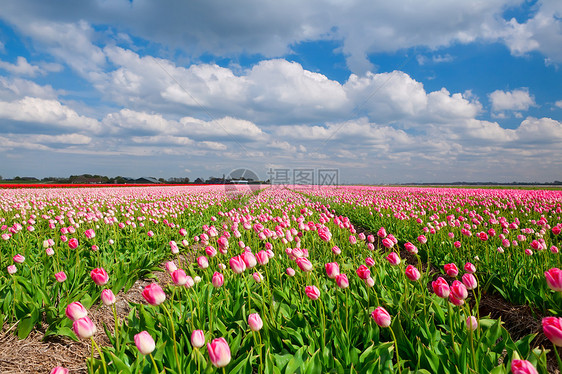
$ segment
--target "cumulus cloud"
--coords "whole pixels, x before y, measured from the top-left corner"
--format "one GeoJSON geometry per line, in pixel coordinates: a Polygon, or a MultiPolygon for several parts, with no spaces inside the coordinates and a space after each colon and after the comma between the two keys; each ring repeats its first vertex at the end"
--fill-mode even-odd
{"type": "Polygon", "coordinates": [[[530,94],[527,88],[523,88],[510,91],[497,90],[488,95],[492,105],[492,109],[494,112],[509,111],[526,111],[530,107],[535,105],[534,97],[530,94]]]}
{"type": "Polygon", "coordinates": [[[0,68],[9,72],[16,75],[22,75],[29,76],[33,77],[40,74],[44,74],[45,71],[38,66],[29,64],[25,57],[19,56],[15,64],[0,60],[0,68]]]}
{"type": "MultiPolygon", "coordinates": [[[[103,64],[103,59],[98,49],[82,36],[94,33],[86,24],[120,24],[122,28],[115,33],[121,35],[123,31],[173,49],[179,49],[192,56],[210,53],[216,56],[248,54],[258,54],[268,58],[280,57],[290,53],[292,45],[313,40],[336,40],[342,43],[341,51],[347,58],[348,67],[358,75],[374,69],[368,56],[373,53],[394,51],[419,46],[435,49],[457,43],[470,43],[476,40],[504,41],[515,55],[537,49],[550,59],[561,61],[560,3],[555,0],[545,0],[535,6],[539,9],[532,18],[521,24],[514,20],[503,20],[504,10],[521,5],[518,0],[494,0],[483,2],[452,2],[445,0],[412,4],[406,0],[387,2],[375,2],[364,0],[349,2],[328,2],[320,0],[301,2],[296,0],[266,3],[256,0],[245,0],[230,4],[221,1],[189,2],[167,1],[164,6],[159,3],[119,0],[110,2],[82,1],[78,7],[75,2],[63,1],[56,6],[32,0],[21,0],[3,6],[3,19],[17,25],[26,34],[49,45],[49,49],[62,58],[68,58],[77,68],[79,62],[95,65],[103,64]],[[65,56],[65,49],[76,49],[76,56],[65,56]],[[52,36],[55,31],[63,37],[57,41],[52,36]],[[81,24],[71,25],[77,19],[84,19],[81,24]]],[[[436,62],[450,57],[436,55],[436,62]]]]}

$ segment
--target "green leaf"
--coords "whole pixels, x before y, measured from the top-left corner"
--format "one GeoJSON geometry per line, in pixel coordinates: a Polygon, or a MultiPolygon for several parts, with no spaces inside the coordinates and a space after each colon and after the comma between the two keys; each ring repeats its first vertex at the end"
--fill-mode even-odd
{"type": "Polygon", "coordinates": [[[18,337],[19,339],[23,339],[27,337],[30,333],[32,330],[34,326],[36,321],[31,317],[28,317],[21,320],[18,325],[18,337]]]}

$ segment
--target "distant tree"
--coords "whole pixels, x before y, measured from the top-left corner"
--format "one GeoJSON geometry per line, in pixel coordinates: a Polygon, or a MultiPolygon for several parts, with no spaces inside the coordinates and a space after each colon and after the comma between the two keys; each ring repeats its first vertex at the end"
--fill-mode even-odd
{"type": "Polygon", "coordinates": [[[163,183],[164,183],[168,182],[163,178],[159,178],[158,180],[163,183]]]}

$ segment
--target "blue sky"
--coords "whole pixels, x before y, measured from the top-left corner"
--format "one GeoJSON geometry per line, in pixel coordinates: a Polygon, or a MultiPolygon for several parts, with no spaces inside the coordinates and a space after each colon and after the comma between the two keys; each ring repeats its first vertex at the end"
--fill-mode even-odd
{"type": "Polygon", "coordinates": [[[29,176],[45,177],[87,173],[113,176],[198,177],[220,176],[238,168],[247,168],[266,179],[268,170],[338,169],[340,183],[389,183],[478,181],[561,181],[562,175],[562,1],[516,1],[500,0],[455,2],[440,0],[427,3],[407,1],[267,1],[257,0],[188,2],[182,1],[52,1],[16,0],[3,2],[0,26],[0,155],[4,161],[0,170],[2,177],[29,176]]]}

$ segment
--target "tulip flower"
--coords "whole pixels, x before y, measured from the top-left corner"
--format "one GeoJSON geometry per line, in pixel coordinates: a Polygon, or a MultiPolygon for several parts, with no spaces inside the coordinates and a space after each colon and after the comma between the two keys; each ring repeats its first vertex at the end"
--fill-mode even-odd
{"type": "Polygon", "coordinates": [[[469,262],[466,262],[464,266],[464,270],[468,273],[475,273],[476,269],[475,265],[469,262]]]}
{"type": "Polygon", "coordinates": [[[325,264],[325,268],[327,275],[330,279],[335,279],[336,277],[339,273],[339,267],[338,263],[334,262],[330,262],[332,263],[327,263],[325,264]]]}
{"type": "Polygon", "coordinates": [[[332,252],[337,255],[341,254],[341,249],[337,246],[333,246],[332,248],[332,252]]]}
{"type": "Polygon", "coordinates": [[[205,336],[203,331],[201,330],[195,330],[192,332],[191,339],[191,343],[194,348],[200,348],[204,346],[205,342],[205,336]]]}
{"type": "Polygon", "coordinates": [[[67,277],[64,271],[62,271],[57,273],[56,272],[55,277],[56,281],[60,283],[64,282],[67,278],[67,277]]]}
{"type": "Polygon", "coordinates": [[[263,251],[259,251],[256,255],[256,259],[259,265],[263,266],[267,264],[269,261],[269,256],[268,256],[266,251],[262,250],[263,251]]]}
{"type": "Polygon", "coordinates": [[[213,340],[212,342],[207,344],[207,347],[210,359],[212,363],[215,367],[220,368],[225,367],[231,360],[231,353],[228,344],[225,339],[221,337],[213,340]]]}
{"type": "Polygon", "coordinates": [[[451,295],[455,298],[459,300],[463,300],[467,298],[468,296],[468,292],[466,286],[461,282],[457,280],[454,280],[450,288],[451,295]]]}
{"type": "Polygon", "coordinates": [[[554,291],[561,292],[562,292],[562,270],[561,270],[557,268],[551,268],[551,269],[547,271],[544,273],[548,287],[554,291]]]}
{"type": "Polygon", "coordinates": [[[448,298],[448,297],[450,293],[450,289],[448,284],[446,280],[441,277],[438,278],[438,279],[432,282],[432,287],[435,293],[438,296],[442,298],[448,298]]]}
{"type": "Polygon", "coordinates": [[[472,290],[476,288],[477,286],[477,282],[476,278],[473,274],[469,273],[462,275],[462,281],[465,286],[468,290],[472,290]]]}
{"type": "Polygon", "coordinates": [[[96,327],[89,317],[86,316],[81,318],[74,321],[73,326],[73,330],[78,337],[85,339],[92,337],[97,331],[96,327]]]}
{"type": "Polygon", "coordinates": [[[249,326],[252,331],[259,331],[263,326],[263,322],[261,318],[258,313],[253,313],[248,316],[248,322],[249,326]]]}
{"type": "Polygon", "coordinates": [[[75,321],[81,318],[86,317],[88,313],[85,307],[79,302],[71,302],[67,307],[65,311],[66,316],[70,319],[70,320],[75,321]]]}
{"type": "Polygon", "coordinates": [[[54,367],[51,371],[50,374],[68,374],[69,372],[69,370],[63,367],[57,366],[58,367],[54,367]]]}
{"type": "Polygon", "coordinates": [[[160,304],[165,301],[166,295],[160,286],[156,283],[152,283],[147,285],[143,291],[142,294],[146,301],[150,304],[155,306],[160,304]]]}
{"type": "Polygon", "coordinates": [[[315,286],[306,286],[305,288],[305,292],[308,297],[312,300],[317,300],[320,296],[320,290],[315,286]]]}
{"type": "Polygon", "coordinates": [[[99,286],[102,286],[108,283],[109,277],[106,271],[102,268],[96,268],[91,271],[90,275],[95,284],[99,286]]]}
{"type": "Polygon", "coordinates": [[[220,288],[224,283],[224,278],[223,274],[219,273],[220,272],[215,272],[212,277],[212,283],[215,288],[220,288]]]}
{"type": "Polygon", "coordinates": [[[365,260],[365,264],[370,267],[374,266],[375,264],[375,262],[373,258],[371,257],[367,257],[365,260]]]}
{"type": "Polygon", "coordinates": [[[101,293],[101,299],[104,304],[105,305],[110,306],[108,305],[112,305],[116,302],[116,298],[114,294],[111,289],[104,289],[101,293]]]}
{"type": "Polygon", "coordinates": [[[478,326],[478,322],[476,318],[477,317],[471,316],[467,318],[466,323],[466,328],[469,330],[476,330],[478,326]]]}
{"type": "Polygon", "coordinates": [[[386,258],[387,260],[390,264],[395,266],[400,264],[401,261],[400,258],[396,252],[390,252],[388,256],[386,258]]]}
{"type": "Polygon", "coordinates": [[[511,370],[513,374],[538,374],[538,371],[536,369],[529,361],[525,360],[520,360],[514,359],[511,364],[511,370]]]}
{"type": "Polygon", "coordinates": [[[165,268],[168,273],[171,274],[178,269],[174,262],[170,261],[169,261],[165,263],[165,268]]]}
{"type": "Polygon", "coordinates": [[[208,260],[205,256],[201,256],[197,258],[197,261],[198,265],[201,269],[205,269],[208,268],[209,264],[208,260]]]}
{"type": "Polygon", "coordinates": [[[229,261],[230,266],[234,273],[239,274],[243,273],[246,269],[246,265],[242,257],[243,256],[234,256],[236,257],[232,257],[229,261]]]}
{"type": "Polygon", "coordinates": [[[71,249],[76,249],[78,247],[79,243],[77,239],[75,238],[70,238],[72,239],[68,240],[68,244],[71,249]]]}
{"type": "Polygon", "coordinates": [[[372,317],[379,327],[385,328],[390,326],[391,322],[391,318],[388,312],[382,307],[378,307],[371,313],[372,317]]]}
{"type": "Polygon", "coordinates": [[[13,258],[13,260],[15,263],[19,263],[20,264],[24,262],[25,261],[25,257],[24,256],[20,254],[16,254],[13,258]]]}
{"type": "Polygon", "coordinates": [[[348,287],[349,287],[349,282],[347,276],[344,274],[338,274],[335,279],[338,287],[344,289],[348,287]]]}
{"type": "Polygon", "coordinates": [[[176,286],[182,286],[186,284],[187,280],[187,276],[184,270],[182,269],[178,269],[171,273],[172,280],[176,286]]]}
{"type": "Polygon", "coordinates": [[[286,271],[287,275],[292,277],[296,274],[294,269],[289,267],[289,268],[286,269],[286,271]]]}
{"type": "Polygon", "coordinates": [[[16,273],[17,271],[17,267],[14,265],[9,265],[7,268],[7,270],[8,274],[12,275],[16,273]]]}
{"type": "Polygon", "coordinates": [[[542,319],[542,323],[543,331],[545,335],[555,346],[562,347],[562,317],[547,317],[542,319]]]}
{"type": "Polygon", "coordinates": [[[155,341],[147,331],[142,331],[134,336],[134,341],[137,348],[142,355],[147,355],[153,352],[155,348],[155,341]]]}
{"type": "Polygon", "coordinates": [[[448,276],[449,275],[451,277],[455,277],[458,275],[459,271],[457,267],[454,263],[444,264],[444,269],[448,276]]]}
{"type": "Polygon", "coordinates": [[[309,259],[305,257],[301,257],[296,259],[296,262],[298,266],[302,271],[307,272],[311,271],[313,268],[313,266],[309,259]]]}
{"type": "Polygon", "coordinates": [[[368,267],[364,265],[360,265],[356,272],[360,278],[365,280],[366,279],[370,277],[370,271],[368,267]]]}
{"type": "Polygon", "coordinates": [[[406,267],[405,274],[411,281],[418,281],[421,275],[418,269],[412,265],[409,265],[406,267]]]}

